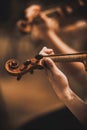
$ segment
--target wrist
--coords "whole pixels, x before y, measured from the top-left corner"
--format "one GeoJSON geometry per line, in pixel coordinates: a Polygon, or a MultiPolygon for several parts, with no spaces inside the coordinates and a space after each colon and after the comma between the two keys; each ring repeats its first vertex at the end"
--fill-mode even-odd
{"type": "Polygon", "coordinates": [[[73,91],[68,87],[63,90],[65,91],[61,91],[63,92],[59,95],[59,97],[63,102],[69,101],[72,101],[74,97],[73,95],[73,91]]]}

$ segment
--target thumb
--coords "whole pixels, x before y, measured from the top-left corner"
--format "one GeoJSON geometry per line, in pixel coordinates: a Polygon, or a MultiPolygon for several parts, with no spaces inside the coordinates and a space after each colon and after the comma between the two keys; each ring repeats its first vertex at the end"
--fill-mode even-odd
{"type": "Polygon", "coordinates": [[[51,71],[53,73],[59,72],[58,71],[58,69],[55,63],[49,58],[44,58],[42,63],[45,69],[51,71]]]}

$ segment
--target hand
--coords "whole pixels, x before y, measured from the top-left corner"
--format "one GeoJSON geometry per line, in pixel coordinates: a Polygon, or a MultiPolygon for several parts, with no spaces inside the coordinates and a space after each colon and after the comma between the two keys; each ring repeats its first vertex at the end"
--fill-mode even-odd
{"type": "Polygon", "coordinates": [[[25,10],[25,16],[28,22],[32,23],[33,22],[35,23],[32,25],[31,34],[32,38],[34,38],[36,40],[44,40],[42,39],[46,38],[47,33],[49,30],[54,31],[58,31],[59,27],[58,23],[55,19],[47,17],[42,11],[41,13],[41,6],[37,5],[33,5],[29,7],[25,10]],[[34,21],[37,17],[38,21],[38,23],[37,25],[34,21]]]}
{"type": "Polygon", "coordinates": [[[29,7],[25,9],[25,18],[29,21],[27,22],[32,22],[33,21],[35,17],[39,16],[41,9],[42,8],[38,5],[31,5],[33,6],[29,6],[29,7]]]}
{"type": "Polygon", "coordinates": [[[52,18],[50,18],[44,15],[45,14],[40,14],[40,19],[42,20],[42,24],[40,20],[39,24],[36,25],[35,23],[32,27],[31,35],[33,39],[34,38],[36,40],[46,40],[48,37],[48,32],[53,31],[54,32],[58,32],[59,28],[59,26],[56,20],[52,18]]]}
{"type": "MultiPolygon", "coordinates": [[[[45,69],[46,73],[46,74],[49,80],[53,87],[53,88],[59,97],[60,96],[62,96],[60,95],[64,93],[68,91],[65,90],[68,90],[69,86],[67,78],[62,71],[60,71],[53,61],[49,58],[44,58],[41,62],[45,69]]],[[[51,55],[49,54],[54,54],[53,50],[51,49],[49,49],[45,47],[41,50],[40,54],[45,55],[49,55],[47,54],[51,55]]]]}

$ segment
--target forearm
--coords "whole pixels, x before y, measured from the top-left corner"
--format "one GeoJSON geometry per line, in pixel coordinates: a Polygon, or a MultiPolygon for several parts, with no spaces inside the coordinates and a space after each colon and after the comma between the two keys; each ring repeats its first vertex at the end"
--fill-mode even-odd
{"type": "MultiPolygon", "coordinates": [[[[60,64],[64,66],[62,67],[67,70],[66,71],[70,74],[72,74],[75,80],[80,81],[83,83],[84,83],[84,86],[86,84],[86,80],[85,79],[86,73],[84,73],[85,69],[84,65],[83,64],[83,63],[74,62],[72,63],[64,64],[60,64]]],[[[50,30],[48,32],[48,39],[51,44],[53,44],[53,46],[57,49],[59,53],[74,53],[77,51],[75,50],[70,47],[64,42],[61,40],[61,39],[54,31],[50,30]]]]}
{"type": "Polygon", "coordinates": [[[60,52],[63,53],[68,53],[66,52],[70,53],[73,53],[77,51],[75,50],[70,47],[64,42],[61,40],[61,39],[54,31],[50,30],[47,32],[48,38],[48,39],[51,43],[52,44],[53,44],[56,49],[60,52]]]}
{"type": "Polygon", "coordinates": [[[84,101],[83,103],[83,100],[82,100],[81,100],[70,88],[66,89],[60,96],[58,92],[57,94],[57,90],[56,93],[63,102],[67,107],[74,115],[82,124],[87,125],[87,105],[84,101]]]}
{"type": "MultiPolygon", "coordinates": [[[[87,104],[76,95],[71,89],[69,85],[68,79],[67,78],[63,72],[58,69],[55,63],[49,58],[44,58],[42,62],[42,66],[43,64],[44,68],[46,71],[45,71],[49,81],[51,83],[52,87],[56,94],[60,99],[67,107],[68,108],[69,108],[72,113],[76,116],[78,120],[80,120],[81,123],[86,124],[87,122],[87,104]]],[[[52,50],[51,49],[47,49],[45,46],[42,51],[39,53],[44,54],[44,53],[47,54],[52,54],[52,50]]]]}

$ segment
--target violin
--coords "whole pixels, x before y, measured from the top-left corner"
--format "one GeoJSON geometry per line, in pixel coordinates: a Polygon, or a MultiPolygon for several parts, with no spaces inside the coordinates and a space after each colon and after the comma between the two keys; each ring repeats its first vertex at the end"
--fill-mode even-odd
{"type": "Polygon", "coordinates": [[[54,62],[64,63],[62,62],[79,62],[83,63],[86,71],[87,71],[87,52],[80,52],[76,53],[68,54],[64,54],[48,55],[37,55],[33,58],[29,59],[31,60],[28,59],[21,64],[19,64],[19,62],[15,59],[10,59],[6,61],[5,66],[6,71],[13,76],[16,76],[18,81],[19,80],[20,80],[23,75],[29,72],[31,74],[35,73],[34,72],[34,70],[39,69],[41,70],[45,68],[40,64],[41,59],[42,61],[44,57],[45,58],[47,57],[51,58],[54,62]]]}
{"type": "Polygon", "coordinates": [[[18,20],[17,25],[18,29],[22,32],[25,33],[29,33],[27,34],[31,33],[33,25],[37,25],[38,22],[38,24],[43,23],[41,20],[41,15],[50,16],[52,15],[53,16],[52,14],[56,13],[58,17],[58,19],[61,18],[63,18],[68,15],[73,13],[73,12],[77,11],[77,7],[79,9],[81,7],[86,5],[87,3],[85,1],[81,0],[80,2],[80,0],[77,2],[78,4],[72,6],[67,4],[65,5],[55,7],[51,8],[50,8],[47,10],[43,10],[41,9],[43,8],[38,5],[32,5],[26,8],[24,12],[25,12],[25,18],[24,20],[20,19],[22,20],[18,20]]]}

